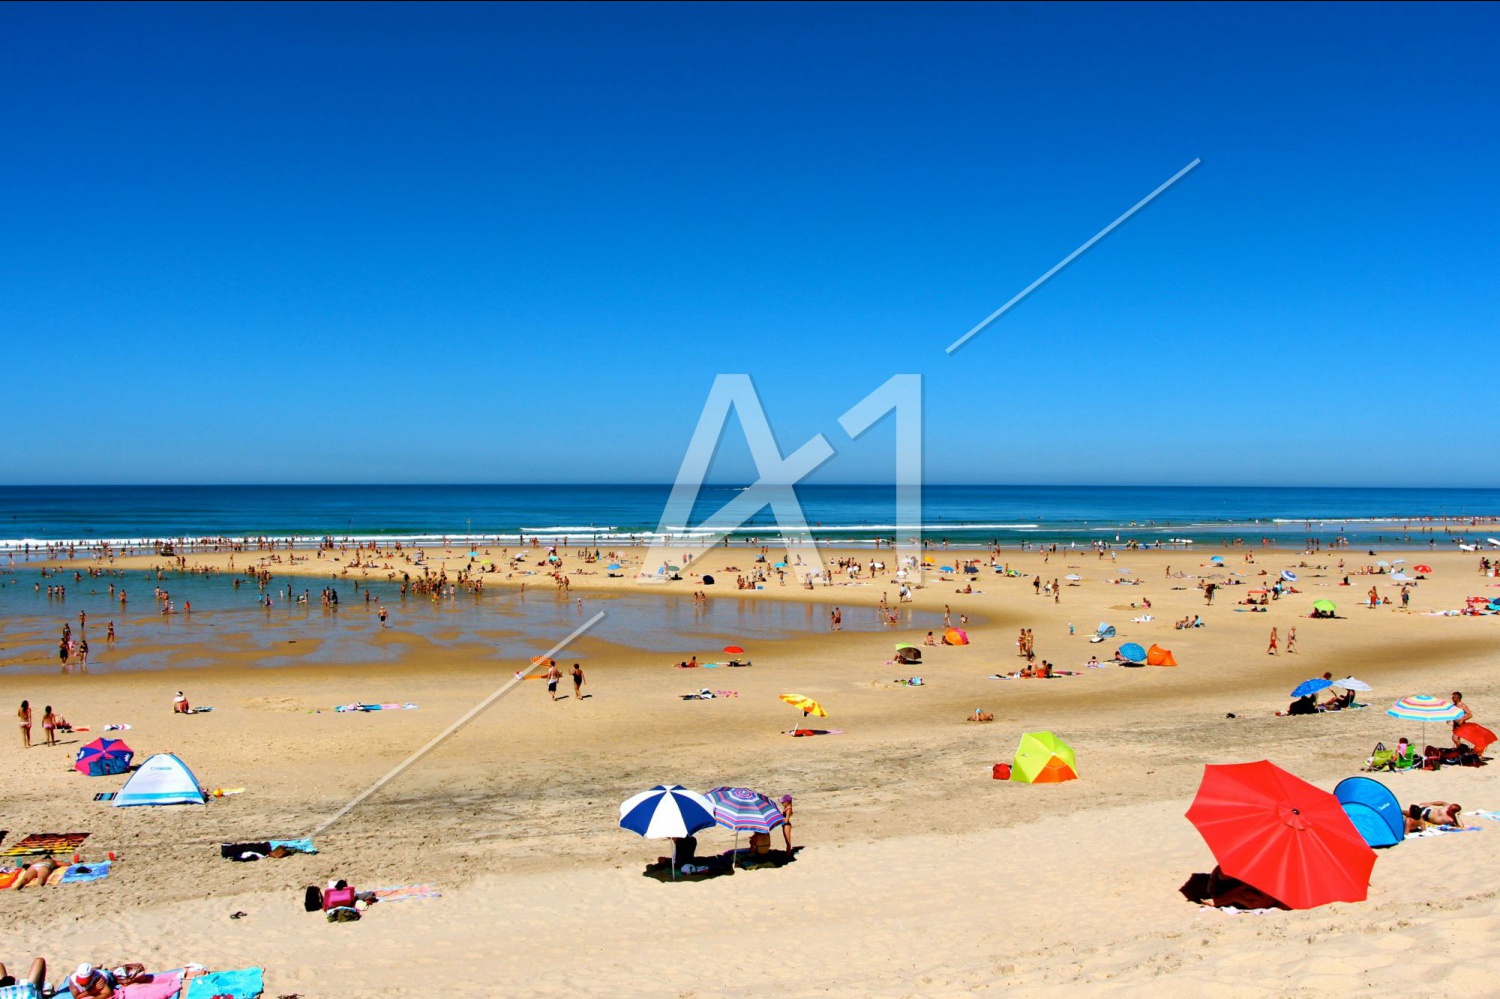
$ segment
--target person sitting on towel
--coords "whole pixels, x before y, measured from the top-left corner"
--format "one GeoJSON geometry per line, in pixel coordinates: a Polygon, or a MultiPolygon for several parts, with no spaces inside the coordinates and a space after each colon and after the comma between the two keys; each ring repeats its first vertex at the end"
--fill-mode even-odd
{"type": "Polygon", "coordinates": [[[82,963],[67,980],[68,991],[74,999],[112,999],[116,994],[113,977],[107,970],[99,969],[88,963],[82,963]]]}
{"type": "Polygon", "coordinates": [[[1284,714],[1289,716],[1294,715],[1308,715],[1317,713],[1316,699],[1315,694],[1308,694],[1292,702],[1284,714]]]}
{"type": "Polygon", "coordinates": [[[1450,803],[1438,801],[1409,805],[1405,819],[1406,833],[1422,832],[1427,826],[1462,828],[1462,823],[1460,819],[1461,807],[1458,803],[1450,803]]]}

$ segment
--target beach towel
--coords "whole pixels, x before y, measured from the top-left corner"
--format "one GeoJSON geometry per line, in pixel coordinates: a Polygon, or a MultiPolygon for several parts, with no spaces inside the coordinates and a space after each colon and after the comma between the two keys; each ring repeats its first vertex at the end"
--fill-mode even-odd
{"type": "Polygon", "coordinates": [[[20,869],[14,869],[0,873],[0,890],[8,889],[16,879],[20,873],[20,869]]]}
{"type": "Polygon", "coordinates": [[[1500,821],[1500,811],[1482,810],[1478,810],[1471,813],[1477,816],[1494,821],[1500,821]]]}
{"type": "Polygon", "coordinates": [[[319,853],[310,838],[289,840],[270,840],[269,844],[271,849],[284,848],[289,851],[310,854],[319,853]]]}
{"type": "Polygon", "coordinates": [[[1431,825],[1419,832],[1407,832],[1407,839],[1412,840],[1428,837],[1428,835],[1447,835],[1451,832],[1482,832],[1478,825],[1459,826],[1455,825],[1431,825]]]}
{"type": "Polygon", "coordinates": [[[180,993],[181,999],[206,999],[217,996],[228,996],[234,999],[257,999],[264,992],[263,969],[257,967],[237,970],[216,972],[186,980],[180,993]]]}
{"type": "Polygon", "coordinates": [[[399,901],[417,898],[440,897],[440,893],[430,883],[374,889],[374,895],[377,901],[399,901]]]}
{"type": "Polygon", "coordinates": [[[116,990],[116,995],[129,999],[172,999],[181,988],[183,971],[177,970],[153,974],[151,982],[122,986],[116,990]]]}
{"type": "Polygon", "coordinates": [[[91,835],[86,833],[48,834],[35,834],[28,836],[0,853],[0,856],[13,857],[35,854],[70,853],[74,851],[91,835]]]}
{"type": "Polygon", "coordinates": [[[116,796],[118,792],[102,792],[94,794],[93,798],[94,801],[112,801],[116,796]]]}
{"type": "Polygon", "coordinates": [[[92,882],[105,879],[109,876],[113,861],[105,861],[97,864],[77,864],[67,867],[58,883],[62,884],[92,882]]]}
{"type": "Polygon", "coordinates": [[[792,736],[799,737],[817,736],[843,734],[843,730],[823,730],[801,729],[795,729],[784,733],[792,736]]]}
{"type": "MultiPolygon", "coordinates": [[[[32,982],[23,982],[15,985],[0,987],[0,999],[41,999],[41,993],[32,982]]],[[[67,994],[65,989],[63,995],[67,994]]]]}

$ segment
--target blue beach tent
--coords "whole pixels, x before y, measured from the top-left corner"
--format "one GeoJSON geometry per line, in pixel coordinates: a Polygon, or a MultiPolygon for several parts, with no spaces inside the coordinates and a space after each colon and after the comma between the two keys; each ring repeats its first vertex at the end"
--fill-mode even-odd
{"type": "Polygon", "coordinates": [[[1371,778],[1357,776],[1345,779],[1336,786],[1334,793],[1346,814],[1367,844],[1375,848],[1392,846],[1402,841],[1406,835],[1404,817],[1396,796],[1383,784],[1371,778]]]}
{"type": "Polygon", "coordinates": [[[143,762],[117,794],[113,802],[114,807],[181,804],[206,804],[206,796],[192,772],[176,755],[161,752],[143,762]]]}

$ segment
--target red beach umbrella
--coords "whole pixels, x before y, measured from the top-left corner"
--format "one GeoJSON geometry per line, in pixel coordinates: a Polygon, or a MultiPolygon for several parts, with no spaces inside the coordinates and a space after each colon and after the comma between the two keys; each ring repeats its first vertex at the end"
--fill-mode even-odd
{"type": "Polygon", "coordinates": [[[1419,564],[1414,567],[1414,571],[1424,574],[1428,574],[1433,571],[1430,566],[1423,564],[1419,564]]]}
{"type": "Polygon", "coordinates": [[[731,645],[724,647],[723,652],[727,654],[744,654],[744,649],[736,645],[731,645]]]}
{"type": "Polygon", "coordinates": [[[1248,763],[1206,766],[1201,786],[1186,816],[1200,832],[1225,874],[1249,884],[1294,909],[1306,909],[1336,901],[1355,902],[1365,900],[1376,855],[1360,835],[1335,797],[1265,761],[1248,763]]]}
{"type": "Polygon", "coordinates": [[[1472,744],[1477,754],[1482,755],[1493,744],[1497,741],[1496,733],[1476,723],[1470,722],[1459,726],[1454,729],[1454,736],[1472,744]]]}

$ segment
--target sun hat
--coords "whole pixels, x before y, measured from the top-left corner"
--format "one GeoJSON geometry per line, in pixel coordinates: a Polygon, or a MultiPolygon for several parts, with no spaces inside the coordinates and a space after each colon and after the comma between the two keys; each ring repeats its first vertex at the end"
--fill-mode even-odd
{"type": "Polygon", "coordinates": [[[81,983],[87,982],[93,977],[94,969],[92,965],[88,963],[82,963],[77,968],[73,976],[74,980],[81,983]]]}
{"type": "Polygon", "coordinates": [[[783,795],[780,799],[780,803],[789,803],[793,800],[792,796],[788,794],[789,795],[783,795]]]}

